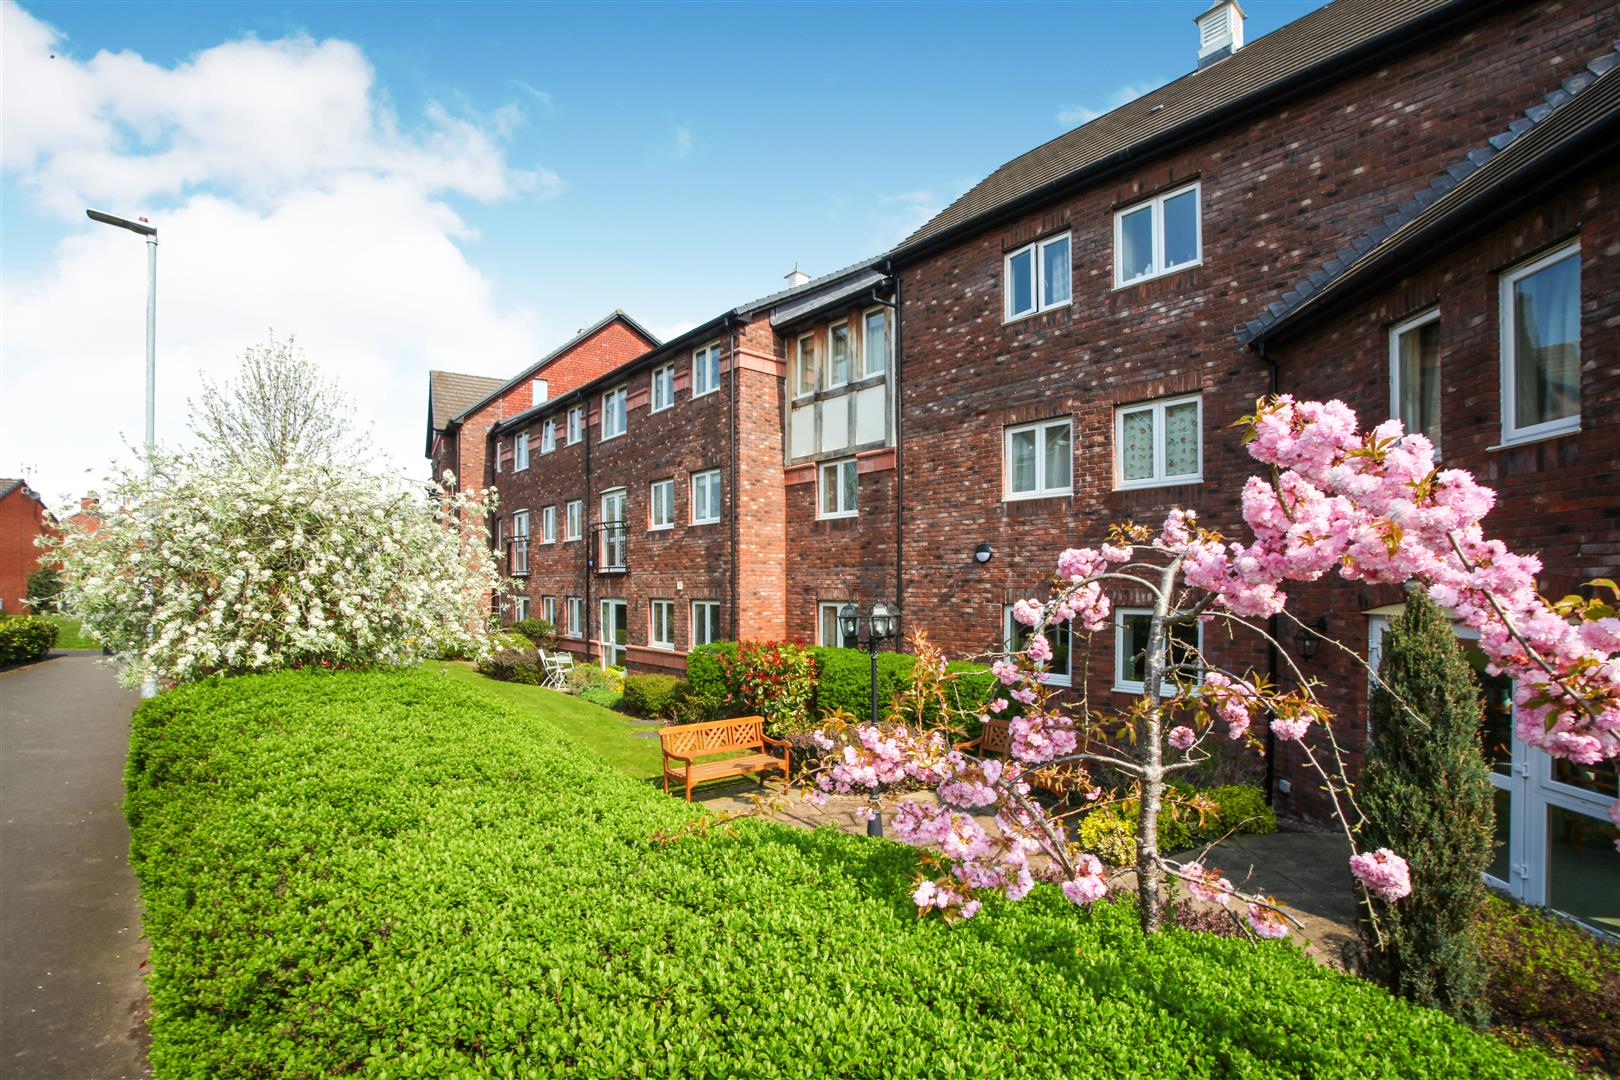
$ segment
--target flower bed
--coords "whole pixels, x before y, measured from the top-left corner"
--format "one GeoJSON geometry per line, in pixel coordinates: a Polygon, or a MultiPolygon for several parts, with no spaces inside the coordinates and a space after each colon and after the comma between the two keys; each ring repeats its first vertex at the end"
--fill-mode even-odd
{"type": "Polygon", "coordinates": [[[325,1075],[382,1070],[392,1075],[765,1076],[855,1075],[982,1076],[1567,1076],[1542,1055],[1519,1052],[1351,978],[1319,968],[1285,947],[1172,931],[1144,940],[1125,901],[1079,912],[1048,885],[990,918],[955,925],[915,918],[912,850],[830,831],[806,832],[757,821],[660,842],[699,812],[597,763],[582,745],[539,727],[490,693],[429,672],[287,673],[191,685],[143,704],[136,717],[128,773],[128,809],[151,946],[155,1075],[325,1075]]]}

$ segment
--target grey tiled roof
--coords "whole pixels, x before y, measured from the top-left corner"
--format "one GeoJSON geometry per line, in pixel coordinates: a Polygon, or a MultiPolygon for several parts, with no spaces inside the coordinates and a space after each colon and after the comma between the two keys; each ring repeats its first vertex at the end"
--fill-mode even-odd
{"type": "Polygon", "coordinates": [[[430,427],[436,431],[445,430],[451,420],[468,411],[469,407],[505,384],[503,379],[435,370],[430,372],[430,427]]]}
{"type": "Polygon", "coordinates": [[[1465,14],[1486,6],[1479,0],[1337,0],[1257,39],[1221,61],[1177,79],[1004,164],[906,239],[894,252],[901,257],[927,242],[1064,183],[1078,181],[1081,175],[1148,151],[1158,142],[1206,130],[1220,115],[1244,108],[1248,101],[1273,98],[1287,86],[1333,78],[1361,48],[1403,47],[1421,20],[1465,14]]]}
{"type": "Polygon", "coordinates": [[[1370,280],[1397,259],[1409,266],[1412,251],[1420,258],[1446,243],[1466,238],[1478,223],[1476,206],[1502,198],[1544,167],[1549,156],[1579,140],[1595,140],[1613,150],[1620,138],[1620,44],[1592,61],[1586,68],[1566,80],[1501,132],[1442,170],[1434,180],[1400,208],[1270,304],[1236,334],[1240,342],[1251,343],[1270,338],[1350,294],[1359,282],[1370,280]]]}

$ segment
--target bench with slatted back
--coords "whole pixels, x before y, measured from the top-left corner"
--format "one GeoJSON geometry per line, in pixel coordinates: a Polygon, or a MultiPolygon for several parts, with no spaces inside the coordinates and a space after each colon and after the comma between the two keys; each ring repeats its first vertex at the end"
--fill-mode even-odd
{"type": "MultiPolygon", "coordinates": [[[[982,758],[993,755],[1010,756],[1012,752],[1012,743],[1009,720],[1004,718],[992,718],[982,722],[979,737],[955,745],[957,749],[971,752],[982,758]]],[[[1032,785],[1062,796],[1070,789],[1061,777],[1051,783],[1031,779],[1032,785]]]]}
{"type": "Polygon", "coordinates": [[[663,754],[664,791],[668,792],[671,779],[684,784],[686,800],[691,801],[693,783],[720,777],[760,773],[779,768],[787,776],[789,767],[790,743],[763,735],[763,717],[753,716],[691,724],[666,726],[659,731],[663,754]],[[721,754],[738,755],[716,760],[696,760],[721,754]],[[767,746],[780,748],[780,756],[767,752],[767,746]]]}

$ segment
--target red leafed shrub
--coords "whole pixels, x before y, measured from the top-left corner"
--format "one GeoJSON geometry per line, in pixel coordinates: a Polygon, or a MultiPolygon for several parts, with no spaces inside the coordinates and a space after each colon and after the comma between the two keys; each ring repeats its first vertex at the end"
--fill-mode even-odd
{"type": "Polygon", "coordinates": [[[717,654],[732,701],[766,719],[768,732],[777,736],[796,733],[811,724],[810,705],[815,685],[816,671],[814,659],[804,647],[790,642],[743,642],[738,643],[734,654],[723,652],[717,654]]]}

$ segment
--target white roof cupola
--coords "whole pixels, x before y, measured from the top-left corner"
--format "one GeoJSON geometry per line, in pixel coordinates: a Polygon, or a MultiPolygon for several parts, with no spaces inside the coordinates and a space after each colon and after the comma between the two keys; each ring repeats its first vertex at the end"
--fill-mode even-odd
{"type": "Polygon", "coordinates": [[[784,277],[790,288],[799,286],[804,284],[811,280],[810,275],[803,271],[796,262],[794,269],[784,277]]]}
{"type": "Polygon", "coordinates": [[[1209,9],[1195,19],[1199,29],[1198,69],[1202,69],[1232,54],[1244,45],[1243,28],[1246,15],[1237,0],[1213,0],[1209,9]]]}

